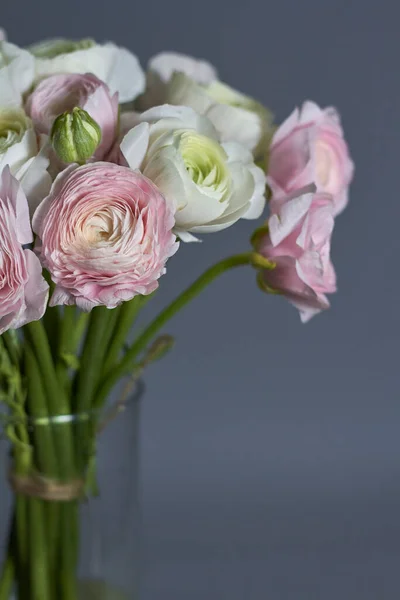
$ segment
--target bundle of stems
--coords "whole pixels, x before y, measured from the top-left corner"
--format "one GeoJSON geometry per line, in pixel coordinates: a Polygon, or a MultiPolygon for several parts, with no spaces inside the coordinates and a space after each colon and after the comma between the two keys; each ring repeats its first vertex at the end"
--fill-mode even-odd
{"type": "Polygon", "coordinates": [[[6,332],[0,339],[0,355],[1,399],[9,408],[4,430],[11,442],[10,482],[16,496],[10,527],[7,552],[0,579],[0,600],[10,600],[14,589],[17,600],[77,600],[77,565],[79,553],[79,502],[93,487],[91,479],[93,470],[88,468],[95,451],[96,438],[105,403],[116,383],[124,376],[131,376],[146,364],[166,352],[165,336],[158,345],[153,341],[169,319],[201,292],[207,285],[226,270],[243,265],[266,268],[273,268],[267,261],[252,251],[227,258],[212,266],[170,304],[136,336],[132,345],[126,349],[126,341],[140,311],[150,297],[137,296],[114,310],[96,306],[90,313],[81,313],[73,306],[48,308],[43,319],[24,326],[19,336],[14,332],[6,332]]]}

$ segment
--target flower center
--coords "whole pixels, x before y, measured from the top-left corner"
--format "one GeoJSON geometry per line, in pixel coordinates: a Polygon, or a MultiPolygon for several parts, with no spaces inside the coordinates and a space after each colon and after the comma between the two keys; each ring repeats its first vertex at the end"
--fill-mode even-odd
{"type": "Polygon", "coordinates": [[[110,242],[115,232],[114,220],[110,210],[106,209],[95,213],[89,218],[84,228],[84,236],[90,246],[102,245],[104,243],[110,242]]]}
{"type": "Polygon", "coordinates": [[[180,135],[179,147],[182,158],[187,171],[193,182],[200,188],[207,188],[207,194],[214,196],[217,200],[222,202],[230,192],[231,182],[230,174],[226,164],[227,160],[227,155],[221,146],[215,141],[203,135],[190,131],[186,131],[180,135]]]}
{"type": "Polygon", "coordinates": [[[5,108],[0,110],[0,155],[4,153],[13,145],[21,141],[26,131],[30,125],[30,121],[21,109],[9,109],[5,108]]]}
{"type": "Polygon", "coordinates": [[[326,188],[326,191],[333,192],[335,191],[335,164],[332,155],[332,150],[327,144],[320,140],[316,140],[316,173],[319,184],[326,188]]]}

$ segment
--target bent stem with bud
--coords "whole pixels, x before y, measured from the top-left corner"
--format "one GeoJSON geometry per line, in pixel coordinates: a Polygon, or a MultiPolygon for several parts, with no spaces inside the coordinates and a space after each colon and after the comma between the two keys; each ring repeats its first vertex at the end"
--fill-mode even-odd
{"type": "Polygon", "coordinates": [[[133,370],[138,357],[164,325],[177,313],[193,299],[201,293],[211,282],[224,273],[229,270],[240,266],[249,265],[259,269],[273,269],[275,266],[273,262],[266,259],[255,252],[247,252],[224,259],[208,269],[192,284],[173,301],[150,323],[127,351],[122,360],[106,373],[99,386],[96,396],[96,401],[100,405],[119,379],[133,370]]]}

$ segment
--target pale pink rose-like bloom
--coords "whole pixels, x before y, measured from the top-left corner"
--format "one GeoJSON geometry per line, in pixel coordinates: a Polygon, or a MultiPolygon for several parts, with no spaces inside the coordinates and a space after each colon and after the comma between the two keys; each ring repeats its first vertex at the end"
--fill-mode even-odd
{"type": "Polygon", "coordinates": [[[122,166],[104,162],[99,162],[81,166],[71,165],[57,177],[49,195],[36,210],[33,219],[33,227],[39,238],[36,249],[56,285],[49,305],[76,304],[85,311],[99,305],[113,308],[139,294],[148,295],[158,287],[158,278],[164,274],[167,259],[175,253],[179,246],[172,232],[174,221],[173,210],[153,183],[138,172],[122,166]]]}
{"type": "Polygon", "coordinates": [[[1,273],[0,284],[0,335],[11,328],[15,329],[42,317],[46,309],[49,287],[42,275],[42,268],[38,257],[29,249],[24,249],[22,246],[34,242],[30,223],[28,203],[19,183],[11,174],[10,170],[7,165],[0,173],[0,269],[1,273]]]}
{"type": "Polygon", "coordinates": [[[304,103],[301,109],[296,109],[278,129],[273,136],[270,152],[268,168],[268,183],[272,192],[271,210],[274,212],[286,195],[297,191],[310,184],[315,184],[317,191],[330,193],[333,197],[334,215],[340,213],[346,206],[348,202],[348,188],[353,176],[354,165],[350,157],[348,148],[337,111],[333,107],[322,109],[313,102],[308,101],[304,103]]]}
{"type": "Polygon", "coordinates": [[[56,117],[65,112],[71,110],[75,107],[79,107],[87,111],[100,127],[102,136],[100,144],[97,149],[94,156],[98,160],[102,159],[110,150],[116,138],[118,131],[118,92],[111,96],[108,86],[95,76],[91,74],[61,74],[48,77],[41,81],[27,100],[26,111],[30,116],[37,131],[41,133],[49,134],[56,117]]]}
{"type": "Polygon", "coordinates": [[[315,187],[311,186],[288,198],[280,207],[278,214],[271,215],[268,221],[269,232],[257,244],[257,252],[276,263],[275,269],[262,271],[263,280],[266,285],[282,293],[300,312],[301,319],[304,323],[316,314],[330,306],[326,294],[336,292],[336,278],[334,268],[330,259],[330,244],[334,224],[332,195],[314,191],[315,187]]]}

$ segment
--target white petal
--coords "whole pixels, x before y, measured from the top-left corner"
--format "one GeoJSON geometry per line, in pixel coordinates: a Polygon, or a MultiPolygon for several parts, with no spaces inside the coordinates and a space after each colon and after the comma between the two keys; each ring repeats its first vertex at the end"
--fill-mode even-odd
{"type": "Polygon", "coordinates": [[[215,233],[226,229],[238,221],[240,217],[234,219],[231,215],[230,219],[227,218],[225,221],[222,219],[217,223],[209,225],[203,225],[197,226],[192,228],[191,231],[201,234],[208,233],[215,233]]]}
{"type": "Polygon", "coordinates": [[[4,68],[2,70],[0,67],[0,106],[9,106],[11,105],[20,106],[22,102],[22,97],[19,91],[14,87],[10,74],[8,70],[4,68]]]}
{"type": "Polygon", "coordinates": [[[199,239],[195,237],[195,236],[188,232],[178,228],[174,228],[173,231],[179,238],[182,241],[186,243],[195,242],[200,242],[203,241],[199,239]]]}
{"type": "Polygon", "coordinates": [[[129,102],[135,99],[145,89],[145,76],[136,56],[126,49],[118,47],[110,43],[103,45],[96,45],[90,48],[60,55],[50,59],[36,58],[35,68],[35,79],[57,73],[92,73],[108,85],[112,94],[118,91],[120,103],[129,102]]]}
{"type": "Polygon", "coordinates": [[[21,141],[12,145],[3,155],[0,155],[0,171],[4,166],[8,164],[13,175],[14,175],[23,167],[26,162],[36,155],[38,151],[36,135],[33,129],[28,129],[25,133],[21,141]]]}
{"type": "Polygon", "coordinates": [[[32,85],[34,78],[34,57],[26,50],[22,49],[15,45],[7,42],[0,42],[0,73],[5,72],[9,82],[16,91],[20,94],[25,93],[32,85]]]}
{"type": "Polygon", "coordinates": [[[213,104],[205,113],[214,125],[218,132],[222,142],[233,140],[238,142],[253,152],[259,144],[264,134],[264,123],[257,113],[239,107],[235,107],[222,104],[213,104]]]}
{"type": "Polygon", "coordinates": [[[186,205],[188,200],[183,179],[182,178],[184,168],[181,164],[181,158],[173,147],[168,147],[157,153],[146,165],[143,170],[143,174],[151,180],[160,190],[164,196],[176,210],[182,210],[186,205]]]}
{"type": "Polygon", "coordinates": [[[204,89],[189,77],[182,73],[174,73],[166,89],[166,101],[171,104],[178,105],[185,105],[190,107],[200,114],[205,114],[208,109],[212,106],[213,102],[204,89]]]}
{"type": "Polygon", "coordinates": [[[149,142],[149,123],[140,123],[126,134],[121,143],[121,150],[131,169],[139,169],[141,166],[147,151],[149,142]]]}
{"type": "Polygon", "coordinates": [[[111,44],[106,44],[106,48],[114,47],[114,62],[109,72],[105,81],[109,87],[112,93],[119,92],[119,103],[129,102],[133,100],[143,92],[145,88],[145,75],[140,65],[138,58],[128,50],[124,48],[119,48],[111,44]]]}
{"type": "Polygon", "coordinates": [[[245,164],[250,165],[254,163],[254,159],[251,151],[244,146],[240,144],[235,141],[230,141],[221,144],[227,154],[229,159],[229,163],[237,162],[245,164]]]}
{"type": "Polygon", "coordinates": [[[250,200],[250,206],[246,213],[243,216],[243,218],[248,219],[258,219],[262,214],[264,210],[266,202],[265,194],[266,182],[266,176],[263,170],[257,166],[253,164],[249,169],[254,179],[255,184],[253,194],[250,200]]]}
{"type": "Polygon", "coordinates": [[[50,161],[48,156],[49,146],[45,146],[36,157],[31,158],[16,174],[16,177],[20,182],[28,201],[30,213],[32,215],[40,203],[49,193],[52,184],[52,180],[47,170],[50,161]]]}
{"type": "Polygon", "coordinates": [[[195,81],[202,84],[208,84],[218,78],[217,70],[211,64],[204,60],[197,59],[183,54],[172,52],[163,52],[152,57],[148,64],[148,70],[155,72],[165,84],[169,81],[174,72],[180,72],[184,73],[190,77],[195,81]]]}
{"type": "Polygon", "coordinates": [[[201,116],[192,109],[186,106],[175,106],[166,104],[160,106],[154,107],[141,114],[140,119],[143,122],[147,122],[152,125],[150,135],[152,140],[159,135],[167,131],[172,131],[178,129],[192,129],[215,140],[217,139],[217,133],[214,127],[208,118],[201,116]]]}

